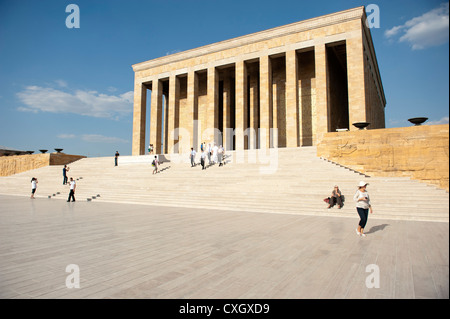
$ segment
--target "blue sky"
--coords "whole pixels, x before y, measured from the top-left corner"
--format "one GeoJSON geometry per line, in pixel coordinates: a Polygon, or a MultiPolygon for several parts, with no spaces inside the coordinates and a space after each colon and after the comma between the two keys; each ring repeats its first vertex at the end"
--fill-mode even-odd
{"type": "Polygon", "coordinates": [[[116,150],[125,155],[131,155],[133,92],[134,75],[131,65],[169,54],[303,20],[363,5],[376,4],[380,14],[380,27],[371,30],[386,97],[386,127],[410,126],[408,118],[419,116],[429,117],[429,124],[448,123],[449,111],[449,2],[424,0],[418,1],[379,1],[361,2],[357,1],[243,0],[238,1],[196,0],[73,0],[69,1],[59,0],[0,0],[0,145],[16,149],[29,150],[63,148],[66,153],[93,156],[112,156],[116,150]],[[80,12],[80,28],[67,28],[65,22],[70,13],[66,13],[66,6],[72,3],[78,5],[80,12]]]}

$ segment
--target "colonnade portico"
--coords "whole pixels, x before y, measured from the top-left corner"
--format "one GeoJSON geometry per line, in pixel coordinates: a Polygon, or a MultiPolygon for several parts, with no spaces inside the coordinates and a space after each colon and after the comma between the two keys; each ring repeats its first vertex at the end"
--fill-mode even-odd
{"type": "Polygon", "coordinates": [[[145,138],[147,131],[156,153],[188,153],[193,146],[197,151],[202,142],[223,145],[226,150],[263,149],[273,147],[297,147],[317,144],[325,133],[341,128],[353,129],[351,122],[371,122],[371,129],[384,127],[384,116],[385,98],[369,29],[365,25],[365,15],[364,6],[316,18],[307,20],[171,55],[133,65],[135,74],[133,133],[133,155],[144,155],[147,145],[145,138]],[[148,129],[145,117],[150,110],[150,124],[148,129]]]}

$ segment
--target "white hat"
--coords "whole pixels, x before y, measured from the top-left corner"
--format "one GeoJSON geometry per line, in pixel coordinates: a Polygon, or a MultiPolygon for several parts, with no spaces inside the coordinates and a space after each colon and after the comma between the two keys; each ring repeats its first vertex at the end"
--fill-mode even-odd
{"type": "Polygon", "coordinates": [[[360,181],[358,187],[363,187],[367,185],[369,184],[363,181],[360,181]]]}

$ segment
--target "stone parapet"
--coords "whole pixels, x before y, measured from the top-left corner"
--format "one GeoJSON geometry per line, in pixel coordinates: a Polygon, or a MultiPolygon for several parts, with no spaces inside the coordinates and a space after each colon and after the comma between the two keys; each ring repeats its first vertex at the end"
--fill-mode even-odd
{"type": "Polygon", "coordinates": [[[8,176],[39,168],[51,165],[63,165],[71,163],[82,158],[84,158],[87,156],[76,155],[72,155],[61,153],[47,153],[45,154],[22,155],[12,156],[6,156],[0,157],[0,176],[8,176]]]}
{"type": "Polygon", "coordinates": [[[429,183],[449,191],[449,124],[444,125],[427,125],[397,128],[353,131],[326,133],[321,141],[317,146],[317,155],[351,168],[371,176],[403,176],[429,183]]]}

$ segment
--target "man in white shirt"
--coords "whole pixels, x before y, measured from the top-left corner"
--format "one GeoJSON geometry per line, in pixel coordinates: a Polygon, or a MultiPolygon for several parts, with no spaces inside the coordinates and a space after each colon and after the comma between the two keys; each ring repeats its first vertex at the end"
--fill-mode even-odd
{"type": "Polygon", "coordinates": [[[204,150],[202,150],[201,155],[201,162],[202,170],[206,169],[206,162],[205,164],[206,158],[206,154],[204,150]]]}
{"type": "Polygon", "coordinates": [[[207,150],[207,155],[209,163],[209,165],[211,165],[211,161],[212,149],[211,144],[209,144],[207,150]]]}
{"type": "Polygon", "coordinates": [[[70,180],[69,185],[70,183],[70,188],[69,197],[67,201],[68,202],[70,202],[71,197],[72,199],[72,201],[75,202],[75,198],[74,195],[76,187],[76,183],[71,176],[70,180]]]}
{"type": "Polygon", "coordinates": [[[192,147],[191,150],[190,157],[191,163],[191,167],[194,167],[195,165],[195,160],[196,152],[192,147]]]}
{"type": "Polygon", "coordinates": [[[218,162],[218,147],[214,142],[214,146],[212,150],[212,154],[213,156],[212,161],[214,164],[218,162]]]}

